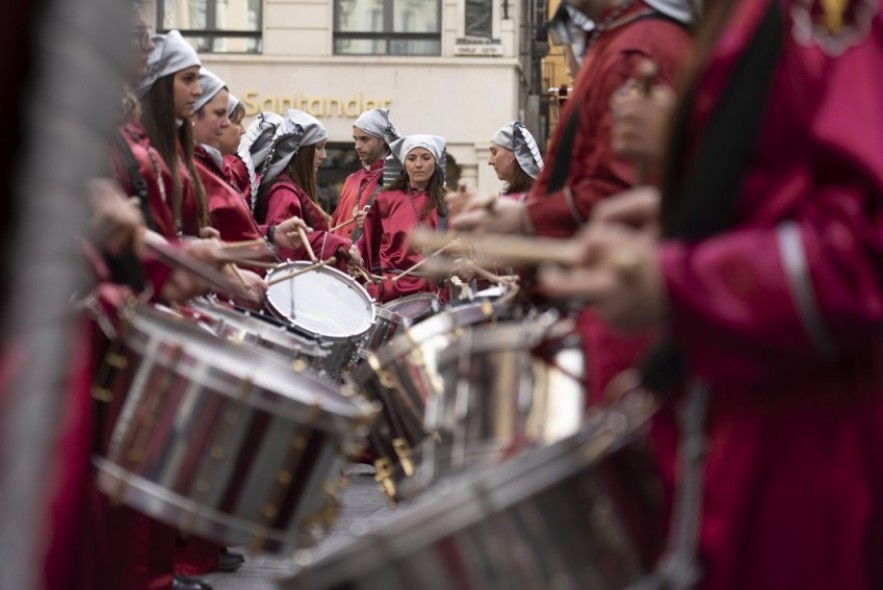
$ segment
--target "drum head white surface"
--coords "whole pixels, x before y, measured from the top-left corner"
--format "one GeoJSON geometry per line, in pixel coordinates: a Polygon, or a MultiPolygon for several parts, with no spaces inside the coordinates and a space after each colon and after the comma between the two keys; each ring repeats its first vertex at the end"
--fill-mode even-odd
{"type": "MultiPolygon", "coordinates": [[[[374,322],[374,311],[372,302],[366,291],[350,277],[334,269],[323,267],[269,287],[267,294],[268,304],[274,312],[297,328],[314,335],[335,338],[347,338],[364,334],[374,322]]],[[[299,261],[280,266],[267,276],[269,280],[286,275],[309,266],[309,262],[299,261]]]]}

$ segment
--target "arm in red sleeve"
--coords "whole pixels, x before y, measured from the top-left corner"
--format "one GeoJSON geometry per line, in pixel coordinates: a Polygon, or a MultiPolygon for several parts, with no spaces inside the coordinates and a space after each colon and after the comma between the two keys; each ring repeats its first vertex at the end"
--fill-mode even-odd
{"type": "Polygon", "coordinates": [[[802,63],[790,63],[789,77],[779,79],[770,102],[770,115],[759,144],[761,152],[746,179],[741,202],[742,217],[750,216],[738,229],[692,245],[676,242],[664,243],[659,256],[672,310],[673,330],[696,373],[714,383],[754,383],[811,372],[813,368],[858,359],[879,349],[883,328],[883,113],[877,100],[883,91],[856,92],[853,82],[879,52],[870,41],[821,66],[811,47],[796,50],[809,55],[802,63]],[[813,105],[805,97],[814,96],[813,105]]]}
{"type": "Polygon", "coordinates": [[[541,236],[562,238],[571,236],[588,220],[596,202],[632,187],[636,180],[634,165],[631,161],[614,155],[611,148],[612,115],[610,105],[612,95],[635,75],[636,67],[648,58],[658,65],[659,72],[656,82],[663,85],[673,86],[681,65],[688,55],[690,42],[686,32],[676,25],[648,19],[631,27],[612,43],[608,51],[596,63],[586,64],[592,68],[589,76],[581,81],[587,87],[579,98],[580,117],[567,181],[563,189],[552,192],[545,191],[553,165],[548,163],[540,180],[525,202],[527,216],[536,233],[541,236]]]}
{"type": "Polygon", "coordinates": [[[382,224],[382,208],[379,198],[378,201],[368,212],[365,219],[363,227],[363,234],[356,243],[364,263],[365,268],[370,272],[377,273],[380,268],[380,260],[379,255],[380,243],[380,239],[383,232],[382,224]]]}

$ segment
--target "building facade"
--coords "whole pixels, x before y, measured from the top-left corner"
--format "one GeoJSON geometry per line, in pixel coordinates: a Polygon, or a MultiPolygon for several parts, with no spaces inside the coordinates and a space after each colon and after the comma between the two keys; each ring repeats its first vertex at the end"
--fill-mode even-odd
{"type": "Polygon", "coordinates": [[[454,177],[470,183],[485,193],[494,193],[501,187],[492,169],[486,165],[490,139],[498,127],[516,118],[524,121],[540,136],[545,136],[539,96],[543,91],[540,56],[545,40],[535,43],[548,12],[546,0],[155,0],[156,28],[161,31],[177,28],[198,47],[204,64],[224,79],[244,103],[249,117],[267,109],[282,113],[289,108],[299,108],[321,119],[329,131],[330,159],[322,173],[333,185],[358,164],[352,149],[352,122],[364,109],[389,107],[392,120],[401,134],[428,133],[445,136],[454,177]]]}

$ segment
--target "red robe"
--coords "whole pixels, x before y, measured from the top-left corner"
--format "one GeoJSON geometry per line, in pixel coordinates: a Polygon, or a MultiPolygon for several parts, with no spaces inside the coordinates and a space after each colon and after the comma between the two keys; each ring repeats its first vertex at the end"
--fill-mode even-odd
{"type": "Polygon", "coordinates": [[[197,172],[203,185],[208,203],[208,207],[211,225],[220,232],[222,240],[231,242],[257,239],[264,236],[254,219],[250,209],[243,196],[231,183],[204,148],[197,145],[195,155],[197,172]]]}
{"type": "Polygon", "coordinates": [[[410,275],[394,282],[390,279],[398,275],[397,271],[406,270],[422,259],[422,255],[409,249],[407,241],[409,231],[418,225],[427,228],[437,228],[438,216],[436,207],[424,214],[429,195],[424,191],[414,191],[412,200],[405,190],[379,192],[374,205],[366,216],[363,235],[357,243],[366,268],[375,274],[384,276],[383,282],[377,285],[368,285],[367,289],[370,295],[380,302],[386,302],[407,295],[424,292],[437,292],[438,288],[434,279],[410,275]]]}
{"type": "MultiPolygon", "coordinates": [[[[138,170],[147,185],[149,218],[145,220],[158,233],[169,239],[177,239],[177,230],[172,211],[171,201],[173,193],[172,179],[165,163],[159,153],[150,145],[150,141],[141,123],[130,122],[120,127],[119,131],[129,147],[138,166],[138,170]],[[164,190],[160,190],[160,181],[164,190]]],[[[113,176],[128,195],[136,195],[131,176],[120,156],[119,149],[115,147],[111,156],[111,165],[113,176]]]]}
{"type": "MultiPolygon", "coordinates": [[[[651,59],[658,67],[657,83],[672,86],[690,53],[691,43],[688,30],[668,19],[644,18],[602,32],[591,47],[575,82],[573,94],[563,110],[546,159],[546,163],[525,202],[528,216],[538,235],[550,237],[568,237],[574,234],[590,216],[594,204],[634,186],[636,178],[632,161],[615,156],[611,149],[611,132],[612,118],[610,103],[612,95],[630,79],[635,78],[635,69],[645,59],[651,59]],[[567,124],[575,109],[579,109],[579,122],[571,154],[571,162],[565,186],[572,191],[574,212],[563,189],[551,192],[547,189],[567,124]]],[[[624,370],[634,365],[647,346],[650,336],[624,337],[615,333],[590,310],[579,313],[578,324],[589,368],[588,401],[594,403],[602,401],[604,392],[611,379],[624,370]]],[[[637,1],[619,19],[647,10],[646,4],[637,1]]]]}
{"type": "Polygon", "coordinates": [[[180,222],[183,235],[198,237],[201,227],[199,199],[195,184],[199,180],[192,178],[189,170],[184,161],[183,151],[179,145],[178,154],[179,160],[178,171],[181,188],[181,203],[180,222]]]}
{"type": "Polygon", "coordinates": [[[251,183],[248,170],[245,164],[238,155],[227,155],[223,157],[224,169],[224,174],[228,179],[244,198],[250,209],[252,196],[251,183]]]}
{"type": "MultiPolygon", "coordinates": [[[[697,242],[664,241],[659,256],[670,302],[673,334],[687,356],[691,370],[711,386],[700,547],[706,589],[869,589],[883,586],[883,292],[883,81],[872,74],[883,68],[883,21],[875,4],[870,29],[839,57],[826,54],[815,40],[802,44],[794,40],[793,17],[804,9],[782,1],[784,45],[762,117],[757,145],[739,192],[732,229],[697,242]]],[[[700,71],[688,128],[688,150],[695,150],[731,71],[743,54],[771,0],[739,1],[700,71]]]]}
{"type": "MultiPolygon", "coordinates": [[[[345,180],[339,198],[338,204],[331,218],[331,225],[335,227],[353,218],[353,210],[355,206],[360,210],[368,203],[373,192],[382,178],[383,164],[383,157],[373,163],[368,170],[363,167],[348,176],[345,180]]],[[[354,223],[335,231],[335,233],[349,239],[356,227],[354,223]]]]}
{"type": "MultiPolygon", "coordinates": [[[[325,214],[296,183],[284,172],[271,184],[267,195],[268,203],[264,223],[268,225],[277,225],[295,216],[302,218],[314,230],[306,233],[314,253],[320,260],[337,255],[337,267],[346,270],[346,259],[337,253],[340,247],[348,251],[352,244],[349,239],[328,233],[329,226],[325,214]]],[[[280,258],[294,260],[308,260],[306,248],[302,245],[294,250],[279,247],[277,251],[280,258]]]]}

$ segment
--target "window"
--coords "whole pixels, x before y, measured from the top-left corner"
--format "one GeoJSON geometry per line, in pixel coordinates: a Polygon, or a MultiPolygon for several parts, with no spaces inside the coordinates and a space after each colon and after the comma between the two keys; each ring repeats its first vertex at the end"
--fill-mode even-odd
{"type": "Polygon", "coordinates": [[[334,53],[342,55],[441,55],[441,0],[334,0],[334,53]]]}
{"type": "Polygon", "coordinates": [[[262,0],[157,0],[157,16],[158,30],[162,32],[178,28],[184,37],[191,41],[199,52],[214,53],[260,53],[262,49],[262,0]]]}

